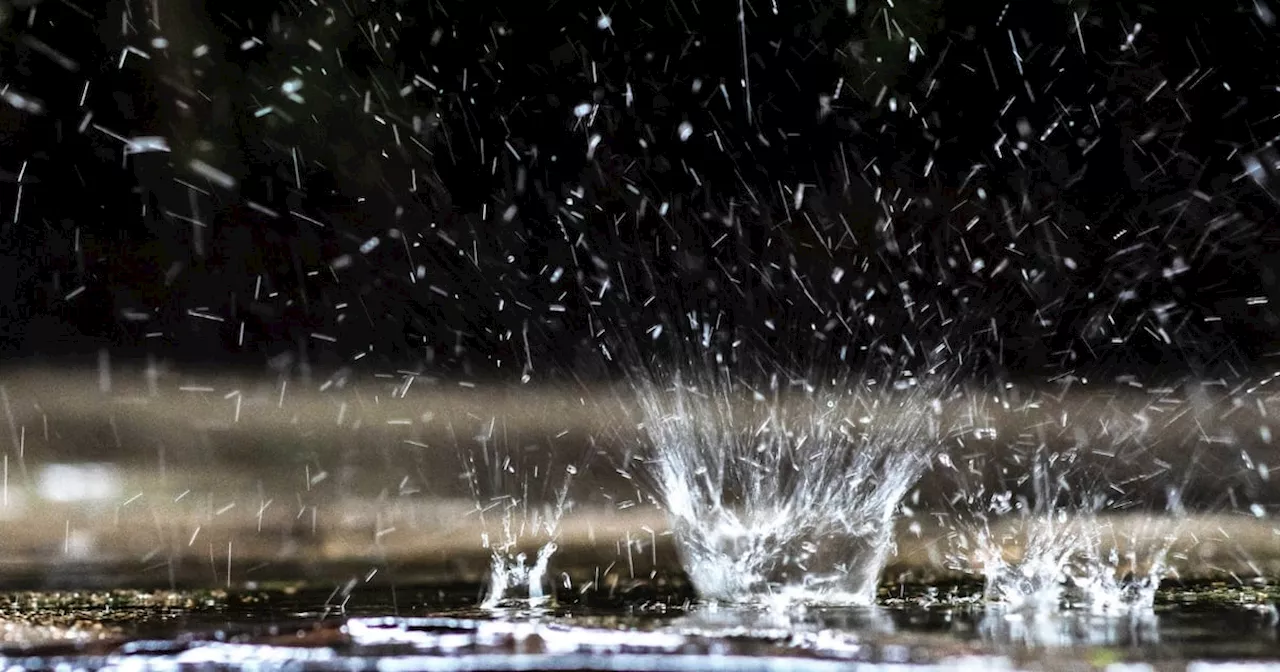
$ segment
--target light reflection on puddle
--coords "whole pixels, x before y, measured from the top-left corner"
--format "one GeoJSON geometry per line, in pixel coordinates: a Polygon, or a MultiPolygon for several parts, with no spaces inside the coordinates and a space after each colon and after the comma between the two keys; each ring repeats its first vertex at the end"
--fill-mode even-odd
{"type": "Polygon", "coordinates": [[[1263,658],[1275,659],[1275,628],[1242,612],[1206,613],[1188,621],[1177,615],[1102,617],[1085,613],[1021,614],[992,609],[807,608],[785,613],[759,608],[695,606],[665,619],[615,613],[477,613],[476,617],[355,617],[296,628],[283,623],[264,629],[195,629],[173,640],[160,637],[95,648],[73,647],[57,652],[17,648],[0,657],[0,665],[9,669],[89,670],[272,669],[309,670],[431,670],[466,672],[480,670],[788,670],[792,669],[891,670],[979,669],[986,670],[1105,669],[1111,672],[1194,669],[1200,671],[1235,669],[1195,659],[1252,660],[1248,669],[1271,669],[1263,658]]]}

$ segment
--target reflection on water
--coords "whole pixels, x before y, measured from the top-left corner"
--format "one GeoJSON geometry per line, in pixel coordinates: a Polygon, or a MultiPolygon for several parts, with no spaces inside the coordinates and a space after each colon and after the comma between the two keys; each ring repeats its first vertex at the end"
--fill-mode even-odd
{"type": "MultiPolygon", "coordinates": [[[[590,605],[567,602],[539,610],[483,608],[475,603],[474,590],[470,603],[440,593],[447,602],[399,603],[400,613],[420,616],[387,617],[393,608],[376,598],[354,592],[345,612],[325,617],[317,606],[326,596],[294,592],[208,597],[168,611],[170,618],[131,625],[120,619],[96,639],[51,637],[47,628],[0,643],[0,664],[6,668],[109,670],[282,668],[316,670],[508,670],[857,669],[1056,669],[1065,666],[1095,668],[1141,662],[1163,669],[1186,669],[1193,660],[1277,660],[1276,624],[1260,610],[1231,606],[1219,591],[1200,603],[1188,602],[1163,612],[1109,618],[1082,611],[1032,614],[934,598],[925,603],[912,600],[866,608],[804,607],[783,611],[761,607],[697,604],[646,609],[627,601],[590,605]]],[[[99,612],[45,599],[58,610],[26,614],[31,624],[72,612],[107,623],[131,610],[118,596],[99,612]]],[[[39,601],[32,596],[7,603],[0,624],[6,632],[20,630],[22,609],[39,601]]],[[[158,614],[154,607],[137,614],[158,614]]]]}
{"type": "Polygon", "coordinates": [[[895,620],[888,610],[880,607],[816,607],[794,608],[784,611],[763,606],[727,606],[720,604],[707,604],[691,609],[687,615],[673,620],[668,627],[682,633],[716,637],[745,637],[757,639],[782,641],[807,637],[815,633],[856,632],[861,636],[893,634],[897,629],[895,620]]]}
{"type": "Polygon", "coordinates": [[[983,640],[998,645],[1016,645],[1040,647],[1092,646],[1144,646],[1158,644],[1160,640],[1158,619],[1153,612],[1136,612],[1114,616],[1099,615],[1087,612],[1071,612],[1052,613],[1029,611],[1009,610],[992,606],[986,610],[978,624],[978,630],[983,640]]]}

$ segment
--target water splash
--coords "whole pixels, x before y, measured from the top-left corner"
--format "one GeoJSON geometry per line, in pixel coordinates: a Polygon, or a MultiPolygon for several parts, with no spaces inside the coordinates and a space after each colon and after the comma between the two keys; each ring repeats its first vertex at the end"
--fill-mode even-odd
{"type": "MultiPolygon", "coordinates": [[[[985,581],[983,600],[1008,612],[1045,614],[1065,608],[1079,609],[1098,616],[1115,616],[1151,612],[1160,582],[1171,572],[1166,561],[1184,517],[1174,488],[1168,492],[1169,509],[1162,515],[1124,512],[1122,502],[1095,495],[1077,497],[1051,496],[1036,503],[1014,499],[1009,491],[992,497],[989,510],[972,532],[974,561],[985,581]]],[[[1037,479],[1046,472],[1034,469],[1037,479]]]]}
{"type": "Polygon", "coordinates": [[[702,597],[715,601],[784,604],[803,602],[872,604],[881,571],[893,547],[893,521],[900,502],[927,464],[940,435],[937,404],[920,403],[930,386],[910,378],[888,390],[872,381],[820,390],[806,381],[785,382],[774,376],[760,389],[736,380],[723,370],[695,382],[680,374],[666,379],[646,378],[637,386],[644,423],[653,453],[648,461],[658,501],[666,511],[687,572],[702,597]]]}
{"type": "Polygon", "coordinates": [[[554,600],[548,566],[557,549],[561,521],[574,505],[569,496],[569,485],[578,471],[573,464],[554,470],[547,452],[535,444],[519,450],[499,450],[498,445],[515,445],[505,437],[495,442],[496,422],[490,421],[475,438],[475,445],[463,455],[467,468],[464,475],[476,503],[475,511],[481,521],[481,545],[490,551],[490,577],[482,606],[488,608],[516,607],[520,608],[549,606],[554,600]],[[564,474],[558,487],[550,488],[554,473],[564,474]],[[531,563],[529,549],[537,547],[531,563]],[[536,462],[537,456],[544,456],[544,462],[536,462]]]}
{"type": "Polygon", "coordinates": [[[1012,611],[1048,612],[1058,609],[1063,597],[1064,588],[1069,581],[1072,555],[1076,551],[1078,537],[1072,530],[1074,523],[1065,519],[1065,511],[1056,516],[1048,516],[1035,520],[1022,518],[1002,535],[983,528],[977,535],[977,559],[985,581],[983,597],[987,603],[1001,605],[1012,611]]]}
{"type": "MultiPolygon", "coordinates": [[[[952,566],[982,575],[985,582],[983,600],[1001,612],[1033,617],[1069,608],[1098,616],[1117,616],[1151,612],[1159,584],[1171,571],[1167,559],[1185,518],[1180,488],[1169,464],[1157,458],[1150,449],[1156,429],[1151,418],[1169,409],[1151,404],[1132,409],[1110,403],[1089,416],[1095,425],[1071,421],[1067,411],[1035,399],[1007,412],[1004,423],[1014,425],[1015,443],[999,451],[1007,462],[980,457],[998,451],[966,449],[965,468],[957,468],[948,455],[944,461],[959,482],[954,540],[959,549],[952,566]],[[1164,501],[1164,511],[1151,510],[1152,501],[1164,501]],[[1049,433],[1060,427],[1059,437],[1049,433]]],[[[976,405],[970,409],[971,423],[991,414],[976,405]]],[[[1185,416],[1190,406],[1177,405],[1173,417],[1185,416]]],[[[1198,452],[1192,449],[1190,465],[1195,468],[1198,452]]],[[[982,438],[995,442],[994,429],[982,438]]]]}
{"type": "Polygon", "coordinates": [[[1072,578],[1071,599],[1093,614],[1111,616],[1151,612],[1160,583],[1172,572],[1167,560],[1171,549],[1178,538],[1184,515],[1180,507],[1174,507],[1166,516],[1141,516],[1138,523],[1113,519],[1104,521],[1091,519],[1092,530],[1072,578]]]}
{"type": "Polygon", "coordinates": [[[523,603],[529,606],[543,606],[549,603],[553,595],[545,589],[549,562],[557,547],[556,542],[547,542],[538,550],[535,562],[531,565],[527,565],[528,555],[522,552],[515,553],[514,557],[509,553],[496,550],[491,555],[491,572],[488,592],[482,606],[489,608],[495,608],[514,603],[523,603]]]}
{"type": "Polygon", "coordinates": [[[997,559],[984,565],[987,583],[984,595],[988,608],[978,627],[985,639],[1005,643],[1018,642],[1027,646],[1105,645],[1121,638],[1122,631],[1131,641],[1149,643],[1159,642],[1153,605],[1160,583],[1170,573],[1166,560],[1181,522],[1181,516],[1101,515],[1102,511],[1086,509],[1070,512],[1064,507],[1053,515],[1027,519],[1022,557],[997,559]]]}
{"type": "Polygon", "coordinates": [[[980,534],[977,555],[985,581],[984,599],[1009,611],[1048,613],[1064,607],[1081,609],[1095,615],[1112,616],[1151,611],[1160,582],[1170,573],[1166,558],[1176,538],[1180,519],[1172,516],[1142,517],[1139,523],[1126,519],[1140,516],[1101,517],[1098,512],[1061,509],[1053,515],[1017,520],[1006,526],[1004,535],[980,534]]]}

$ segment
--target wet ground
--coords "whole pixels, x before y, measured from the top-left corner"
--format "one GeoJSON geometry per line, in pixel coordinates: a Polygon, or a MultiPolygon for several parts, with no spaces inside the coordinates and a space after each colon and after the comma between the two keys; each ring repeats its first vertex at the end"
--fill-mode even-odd
{"type": "Polygon", "coordinates": [[[88,669],[528,670],[777,669],[900,669],[961,668],[1050,670],[1069,669],[1210,669],[1226,663],[1280,666],[1276,606],[1280,585],[1204,583],[1168,587],[1161,592],[1154,614],[1104,618],[1069,611],[1052,617],[1025,617],[982,608],[977,601],[978,584],[886,587],[876,608],[812,608],[783,615],[758,609],[699,605],[676,576],[605,590],[561,590],[554,605],[540,609],[479,609],[480,585],[462,584],[414,587],[379,585],[316,587],[282,585],[230,592],[212,591],[9,593],[0,598],[0,648],[6,668],[69,670],[88,669]]]}

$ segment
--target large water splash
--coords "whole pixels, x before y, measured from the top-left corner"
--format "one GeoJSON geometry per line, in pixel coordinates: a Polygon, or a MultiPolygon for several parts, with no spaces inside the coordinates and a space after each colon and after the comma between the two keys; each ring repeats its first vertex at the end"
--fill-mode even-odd
{"type": "Polygon", "coordinates": [[[922,403],[929,385],[909,377],[887,389],[873,381],[820,389],[805,381],[787,383],[774,376],[762,388],[753,388],[722,371],[699,379],[676,375],[664,380],[646,379],[639,386],[640,405],[652,451],[649,462],[659,503],[665,508],[686,570],[703,598],[721,601],[806,601],[866,604],[873,602],[881,571],[893,547],[893,520],[900,502],[927,464],[940,438],[939,404],[922,403]]]}

